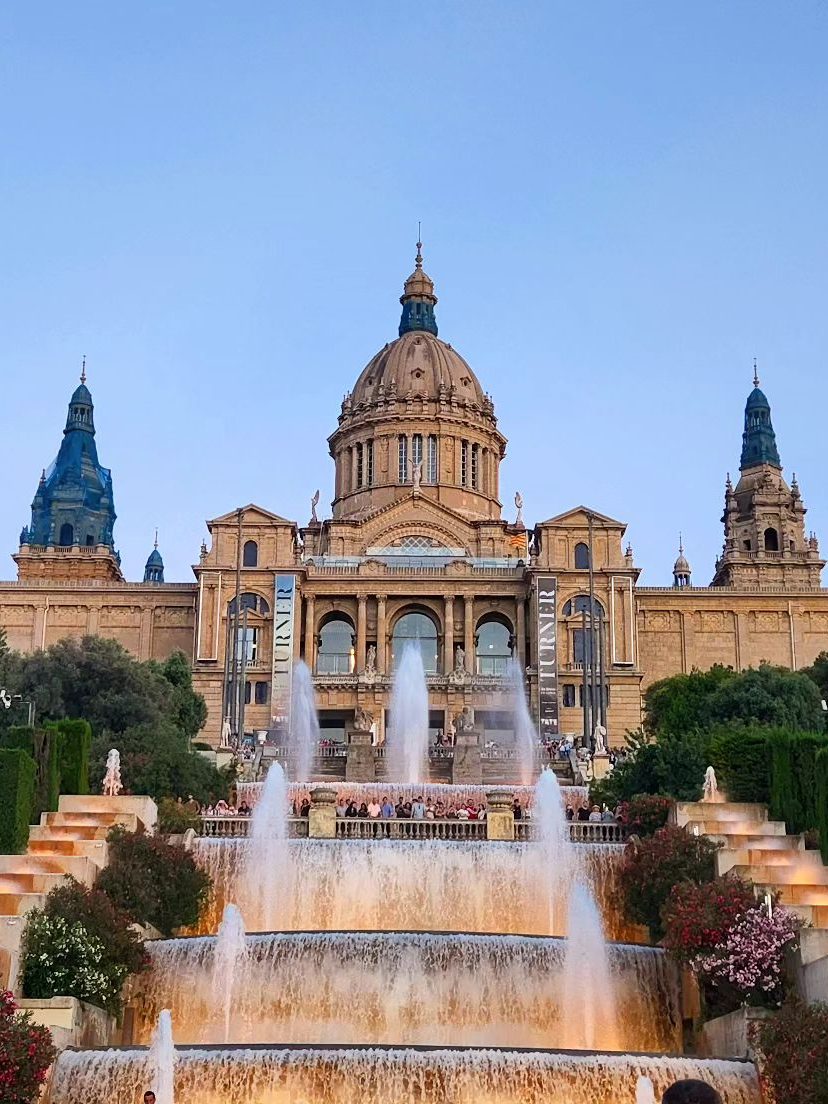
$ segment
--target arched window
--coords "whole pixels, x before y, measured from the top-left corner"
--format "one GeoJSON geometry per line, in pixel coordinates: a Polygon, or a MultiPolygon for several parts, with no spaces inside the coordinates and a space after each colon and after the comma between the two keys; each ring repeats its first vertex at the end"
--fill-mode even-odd
{"type": "MultiPolygon", "coordinates": [[[[578,595],[565,603],[563,609],[563,616],[568,617],[574,615],[581,614],[585,612],[589,613],[590,608],[588,595],[578,595]]],[[[596,616],[603,616],[604,610],[600,601],[596,598],[593,598],[596,616]]]]}
{"type": "Polygon", "coordinates": [[[772,527],[768,527],[764,533],[764,538],[765,550],[769,552],[779,552],[779,538],[777,530],[772,527]]]}
{"type": "Polygon", "coordinates": [[[410,645],[419,648],[426,673],[436,673],[438,668],[438,637],[436,625],[429,615],[418,612],[411,612],[402,616],[395,624],[392,639],[392,663],[396,666],[399,662],[406,647],[410,645]]]}
{"type": "Polygon", "coordinates": [[[59,541],[60,546],[66,547],[74,545],[74,535],[73,526],[69,523],[63,523],[60,528],[59,541]]]}
{"type": "MultiPolygon", "coordinates": [[[[271,611],[267,600],[257,594],[250,592],[245,592],[240,595],[240,608],[242,612],[247,609],[265,616],[271,611]]],[[[228,608],[229,614],[232,615],[236,613],[236,601],[234,597],[230,602],[228,608]]]]}
{"type": "Polygon", "coordinates": [[[256,567],[258,560],[258,547],[256,541],[249,540],[244,543],[243,550],[243,567],[256,567]]]}
{"type": "Polygon", "coordinates": [[[512,656],[513,635],[510,627],[498,618],[486,618],[479,623],[475,637],[476,669],[478,674],[486,676],[501,676],[506,674],[508,663],[512,656]]]}
{"type": "Polygon", "coordinates": [[[340,614],[335,614],[324,623],[320,631],[318,646],[316,669],[319,674],[352,674],[355,666],[354,628],[352,622],[340,614]]]}
{"type": "Polygon", "coordinates": [[[574,554],[574,565],[576,569],[589,569],[590,563],[589,547],[586,543],[580,542],[575,545],[574,554]]]}

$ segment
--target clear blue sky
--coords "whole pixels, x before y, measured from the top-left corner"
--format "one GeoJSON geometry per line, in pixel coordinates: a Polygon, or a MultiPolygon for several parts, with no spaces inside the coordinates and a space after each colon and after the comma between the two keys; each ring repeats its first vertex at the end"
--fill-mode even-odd
{"type": "Polygon", "coordinates": [[[325,447],[343,396],[373,353],[396,334],[401,283],[412,267],[417,220],[423,220],[426,267],[437,284],[439,333],[462,352],[492,395],[509,447],[501,478],[506,512],[519,488],[532,521],[584,502],[625,521],[647,584],[668,584],[680,528],[697,582],[708,583],[720,544],[724,476],[738,469],[743,410],[756,354],[787,474],[797,472],[813,526],[828,551],[825,431],[828,203],[828,4],[749,0],[536,2],[314,3],[8,3],[0,8],[0,199],[3,498],[0,551],[14,551],[42,469],[55,455],[82,354],[86,353],[102,462],[112,468],[118,516],[115,533],[128,578],[140,578],[157,524],[169,580],[190,579],[207,519],[250,501],[305,523],[315,487],[330,502],[334,469],[325,447]]]}

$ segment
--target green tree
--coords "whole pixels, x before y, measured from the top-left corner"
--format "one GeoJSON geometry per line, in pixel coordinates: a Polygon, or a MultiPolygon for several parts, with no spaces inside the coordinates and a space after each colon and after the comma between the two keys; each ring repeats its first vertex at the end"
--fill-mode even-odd
{"type": "Polygon", "coordinates": [[[825,724],[819,689],[808,675],[784,668],[764,664],[738,673],[718,665],[705,672],[698,671],[661,680],[649,687],[644,696],[644,729],[651,736],[680,735],[691,730],[705,731],[722,724],[767,725],[811,732],[822,731],[825,724]]]}
{"type": "Polygon", "coordinates": [[[681,800],[697,800],[701,794],[705,770],[707,766],[707,739],[703,734],[690,730],[681,736],[668,734],[648,742],[641,733],[629,735],[627,739],[627,758],[619,760],[610,774],[590,789],[592,800],[600,804],[606,802],[612,809],[620,802],[627,802],[641,794],[659,794],[681,800]]]}
{"type": "Polygon", "coordinates": [[[814,662],[810,667],[802,669],[801,673],[814,681],[819,689],[822,699],[828,701],[828,651],[824,651],[819,654],[814,662]]]}

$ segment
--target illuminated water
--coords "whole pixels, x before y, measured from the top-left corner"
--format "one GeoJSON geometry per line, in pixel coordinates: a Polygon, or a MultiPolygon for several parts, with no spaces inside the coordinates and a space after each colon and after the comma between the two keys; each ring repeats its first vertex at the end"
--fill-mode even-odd
{"type": "Polygon", "coordinates": [[[530,784],[535,772],[535,757],[539,742],[536,730],[530,714],[526,693],[524,673],[519,663],[514,658],[508,662],[508,677],[516,748],[520,757],[521,771],[521,778],[524,785],[530,784]]]}
{"type": "Polygon", "coordinates": [[[405,648],[394,673],[390,706],[390,721],[386,744],[386,759],[388,778],[394,781],[417,784],[428,779],[428,721],[429,717],[428,696],[425,673],[420,649],[409,643],[405,648]]]}
{"type": "MultiPolygon", "coordinates": [[[[248,952],[243,916],[235,905],[229,903],[224,910],[223,918],[213,944],[210,966],[209,1007],[213,1016],[218,1009],[221,1013],[222,1033],[220,1039],[214,1040],[227,1043],[235,1040],[231,1031],[231,1019],[238,996],[238,988],[248,952]]],[[[194,980],[191,971],[182,963],[183,970],[174,977],[167,976],[166,980],[182,986],[187,998],[186,1015],[181,1014],[182,1009],[180,1001],[176,1003],[176,1022],[188,1025],[190,1021],[192,993],[194,980]]],[[[183,944],[182,940],[172,941],[172,947],[183,944]]],[[[154,945],[149,944],[148,949],[152,958],[154,945]]],[[[180,1036],[181,1041],[189,1041],[184,1037],[180,1036]]]]}
{"type": "Polygon", "coordinates": [[[290,913],[293,900],[292,888],[295,871],[288,840],[287,821],[287,789],[284,771],[279,763],[273,763],[268,770],[261,797],[253,812],[250,827],[250,837],[245,841],[245,849],[236,855],[239,864],[234,873],[233,892],[222,900],[222,910],[226,903],[240,903],[250,926],[262,930],[275,930],[287,925],[286,918],[290,913]]]}
{"type": "Polygon", "coordinates": [[[289,740],[292,752],[295,772],[295,782],[305,782],[312,778],[312,771],[320,737],[320,731],[312,675],[309,668],[302,660],[294,665],[292,677],[289,740]]]}

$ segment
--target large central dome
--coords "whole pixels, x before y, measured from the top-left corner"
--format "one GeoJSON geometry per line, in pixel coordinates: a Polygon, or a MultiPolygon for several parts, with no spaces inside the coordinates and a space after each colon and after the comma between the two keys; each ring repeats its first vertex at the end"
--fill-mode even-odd
{"type": "Polygon", "coordinates": [[[507,443],[498,430],[492,401],[463,357],[437,336],[434,283],[422,268],[421,246],[418,242],[415,270],[405,282],[398,339],[385,345],[363,369],[353,389],[343,400],[338,427],[328,442],[337,467],[334,517],[359,516],[411,492],[406,485],[429,498],[435,498],[472,517],[499,517],[498,467],[507,443]]]}

